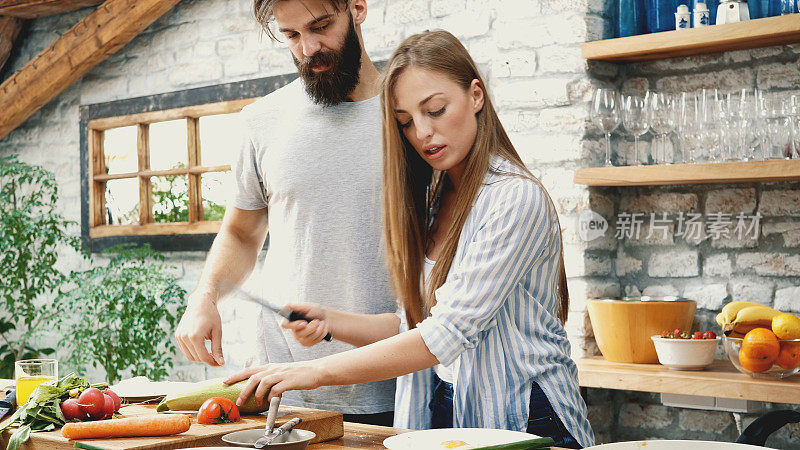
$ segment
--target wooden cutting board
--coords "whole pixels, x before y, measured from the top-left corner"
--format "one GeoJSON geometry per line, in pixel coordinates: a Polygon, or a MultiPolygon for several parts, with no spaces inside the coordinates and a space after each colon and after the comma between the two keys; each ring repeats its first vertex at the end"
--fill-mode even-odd
{"type": "MultiPolygon", "coordinates": [[[[75,447],[89,449],[127,450],[146,449],[176,449],[190,447],[213,446],[227,445],[220,439],[223,435],[236,431],[265,427],[266,416],[254,415],[256,416],[244,416],[240,422],[228,424],[203,425],[197,424],[195,415],[189,431],[175,436],[104,439],[89,439],[72,441],[62,437],[60,429],[50,432],[32,433],[30,439],[20,450],[67,450],[75,447]]],[[[303,421],[296,428],[312,431],[318,436],[310,443],[322,442],[340,438],[344,435],[343,418],[341,413],[297,407],[280,406],[276,426],[279,426],[294,417],[300,417],[303,421]]],[[[135,405],[123,408],[122,412],[127,416],[155,414],[155,405],[135,405]]],[[[0,448],[6,448],[11,433],[16,429],[4,431],[0,439],[0,448]]]]}

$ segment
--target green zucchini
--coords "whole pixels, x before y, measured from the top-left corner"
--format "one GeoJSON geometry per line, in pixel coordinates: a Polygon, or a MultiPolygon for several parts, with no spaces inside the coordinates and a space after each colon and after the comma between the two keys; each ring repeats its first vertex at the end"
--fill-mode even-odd
{"type": "Polygon", "coordinates": [[[476,448],[475,450],[523,450],[545,448],[554,445],[554,439],[547,437],[539,438],[512,443],[495,445],[476,448]]]}
{"type": "MultiPolygon", "coordinates": [[[[222,397],[227,398],[235,402],[242,390],[247,380],[241,381],[232,385],[227,385],[222,382],[223,378],[219,378],[196,383],[194,388],[178,394],[169,395],[164,398],[157,407],[158,412],[170,410],[175,411],[197,411],[207,399],[214,397],[222,397]]],[[[269,402],[263,401],[261,406],[257,405],[254,397],[252,395],[238,410],[243,414],[248,414],[259,413],[267,410],[269,406],[269,402]]]]}

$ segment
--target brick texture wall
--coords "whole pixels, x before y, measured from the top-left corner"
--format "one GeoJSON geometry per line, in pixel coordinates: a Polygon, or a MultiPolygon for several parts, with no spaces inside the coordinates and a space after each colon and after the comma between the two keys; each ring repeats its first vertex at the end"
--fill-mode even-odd
{"type": "MultiPolygon", "coordinates": [[[[698,327],[710,329],[714,313],[732,298],[754,300],[786,310],[800,311],[800,183],[590,189],[571,182],[574,169],[601,165],[604,150],[601,132],[591,125],[588,105],[594,87],[610,83],[626,93],[645,89],[692,90],[704,87],[730,90],[758,87],[772,92],[800,93],[800,46],[787,46],[627,65],[588,62],[581,58],[580,43],[611,36],[611,0],[368,0],[368,18],[363,28],[367,49],[373,60],[385,60],[406,36],[425,29],[444,28],[460,37],[481,68],[508,132],[527,165],[542,179],[558,206],[563,232],[572,300],[567,326],[575,357],[598,354],[584,299],[633,292],[681,294],[698,299],[698,327]],[[622,212],[665,213],[672,220],[681,213],[742,212],[763,214],[760,237],[750,240],[684,239],[673,227],[651,236],[619,240],[614,235],[617,215],[622,212]],[[587,242],[578,233],[578,217],[589,209],[610,221],[606,236],[587,242]]],[[[61,188],[61,210],[69,219],[79,220],[80,203],[78,106],[295,71],[286,47],[262,35],[252,17],[250,0],[184,0],[116,54],[104,61],[0,142],[0,154],[17,154],[27,162],[44,165],[54,171],[61,188]]],[[[674,436],[732,441],[737,434],[735,415],[672,408],[661,405],[657,396],[623,391],[589,390],[587,400],[599,442],[674,436]]],[[[222,309],[227,370],[247,364],[255,314],[246,304],[228,301],[222,309]]],[[[18,69],[91,10],[34,20],[2,76],[18,69]]],[[[167,259],[176,266],[185,289],[194,288],[206,254],[200,252],[173,252],[167,259]]],[[[213,369],[190,363],[178,354],[173,375],[176,379],[197,380],[226,373],[226,369],[213,369]]],[[[782,429],[768,444],[786,449],[800,437],[800,426],[782,429]]],[[[624,156],[632,151],[632,140],[614,137],[614,150],[624,156]]],[[[81,260],[67,253],[61,256],[65,266],[77,267],[81,260]]],[[[752,417],[739,417],[746,424],[752,417]]]]}

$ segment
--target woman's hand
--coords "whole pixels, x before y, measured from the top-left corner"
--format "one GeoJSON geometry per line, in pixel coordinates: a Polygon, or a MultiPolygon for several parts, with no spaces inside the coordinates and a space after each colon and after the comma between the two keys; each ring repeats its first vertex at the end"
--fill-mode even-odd
{"type": "Polygon", "coordinates": [[[273,364],[245,369],[225,379],[224,383],[229,385],[249,378],[236,402],[237,407],[243,405],[251,395],[255,395],[256,403],[260,406],[264,403],[288,390],[310,390],[321,386],[326,376],[325,372],[316,360],[299,362],[279,364],[273,364]]]}
{"type": "Polygon", "coordinates": [[[292,310],[302,314],[311,319],[311,323],[300,320],[291,322],[285,321],[281,326],[292,331],[296,340],[304,346],[312,346],[322,341],[325,336],[330,332],[330,327],[326,319],[327,315],[325,309],[318,305],[311,303],[287,304],[286,306],[292,310]]]}

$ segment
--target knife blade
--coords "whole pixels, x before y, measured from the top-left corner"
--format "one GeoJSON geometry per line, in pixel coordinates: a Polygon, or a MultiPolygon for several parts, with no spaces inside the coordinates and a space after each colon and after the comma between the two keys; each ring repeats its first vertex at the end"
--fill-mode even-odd
{"type": "Polygon", "coordinates": [[[0,420],[14,407],[14,403],[16,399],[16,390],[13,386],[6,391],[6,395],[4,399],[0,401],[0,420]]]}
{"type": "MultiPolygon", "coordinates": [[[[313,320],[298,312],[294,311],[287,307],[278,307],[268,300],[262,297],[259,297],[246,291],[240,287],[234,287],[235,291],[250,301],[263,305],[277,314],[285,318],[290,322],[301,320],[306,322],[310,322],[313,320]]],[[[331,341],[332,337],[331,333],[328,333],[323,339],[326,341],[331,341]]]]}
{"type": "Polygon", "coordinates": [[[254,444],[254,448],[260,449],[268,445],[273,441],[279,436],[289,431],[303,421],[300,417],[295,417],[284,424],[278,428],[267,434],[259,438],[254,444]]]}

